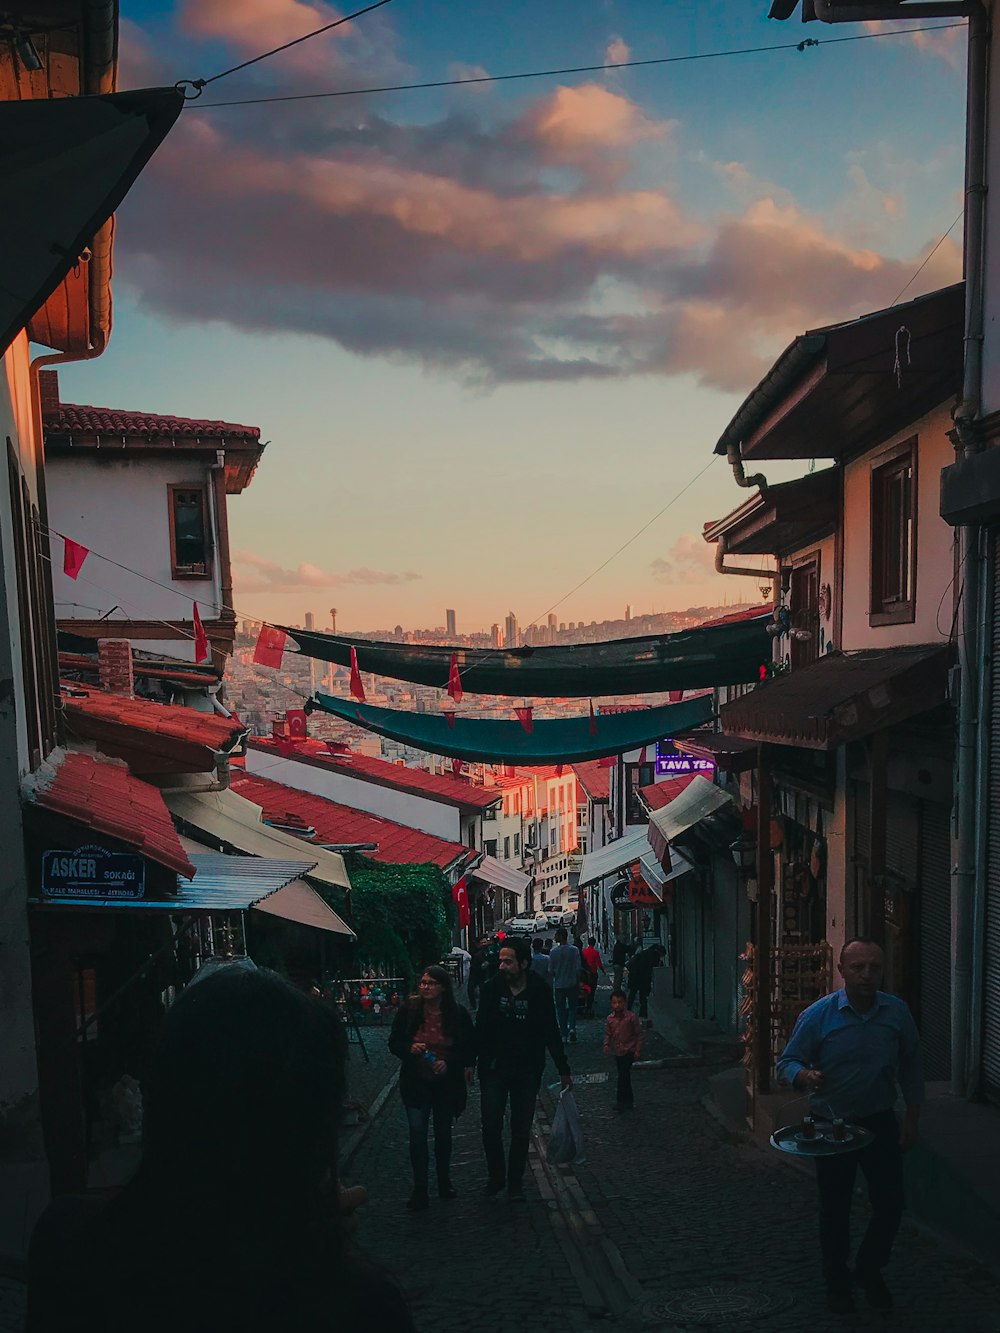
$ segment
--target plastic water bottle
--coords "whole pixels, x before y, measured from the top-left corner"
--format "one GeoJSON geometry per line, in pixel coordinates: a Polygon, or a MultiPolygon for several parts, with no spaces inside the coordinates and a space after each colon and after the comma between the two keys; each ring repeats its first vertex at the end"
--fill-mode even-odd
{"type": "Polygon", "coordinates": [[[436,1063],[437,1057],[434,1051],[428,1050],[424,1052],[423,1057],[424,1061],[429,1065],[436,1063]]]}

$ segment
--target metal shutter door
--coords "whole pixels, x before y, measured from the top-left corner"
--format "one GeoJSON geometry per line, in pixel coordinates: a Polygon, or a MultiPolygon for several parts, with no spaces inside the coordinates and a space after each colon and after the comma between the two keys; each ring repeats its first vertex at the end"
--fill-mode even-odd
{"type": "Polygon", "coordinates": [[[921,802],[918,910],[919,1021],[926,1075],[929,1080],[947,1080],[951,1071],[951,919],[950,886],[951,859],[950,812],[946,806],[921,802]]]}
{"type": "Polygon", "coordinates": [[[994,529],[992,535],[993,597],[992,644],[990,675],[989,726],[988,831],[984,971],[983,1074],[985,1090],[992,1098],[1000,1100],[1000,529],[994,529]]]}

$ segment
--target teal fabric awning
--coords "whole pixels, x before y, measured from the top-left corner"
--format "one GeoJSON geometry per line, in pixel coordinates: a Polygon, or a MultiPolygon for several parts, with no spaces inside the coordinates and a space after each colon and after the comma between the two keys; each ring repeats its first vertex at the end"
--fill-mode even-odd
{"type": "Polygon", "coordinates": [[[318,693],[311,705],[371,731],[430,753],[474,762],[526,764],[572,763],[622,753],[666,738],[707,721],[714,713],[713,697],[706,695],[661,707],[597,715],[593,735],[589,716],[535,720],[530,734],[519,721],[503,721],[455,716],[452,726],[445,716],[382,708],[318,693]]]}

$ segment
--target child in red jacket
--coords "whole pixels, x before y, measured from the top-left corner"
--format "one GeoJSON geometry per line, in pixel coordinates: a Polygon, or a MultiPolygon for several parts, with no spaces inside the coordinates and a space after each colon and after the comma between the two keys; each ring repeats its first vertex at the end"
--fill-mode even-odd
{"type": "Polygon", "coordinates": [[[618,1112],[629,1111],[635,1107],[631,1079],[631,1069],[633,1062],[641,1056],[643,1031],[640,1019],[627,1008],[627,997],[623,991],[615,990],[611,997],[611,1012],[606,1021],[604,1044],[604,1055],[614,1054],[617,1070],[616,1100],[614,1109],[618,1112]]]}

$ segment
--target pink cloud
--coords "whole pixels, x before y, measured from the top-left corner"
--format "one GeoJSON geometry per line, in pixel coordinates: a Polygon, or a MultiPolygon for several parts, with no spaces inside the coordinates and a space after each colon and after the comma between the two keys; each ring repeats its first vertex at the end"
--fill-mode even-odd
{"type": "Polygon", "coordinates": [[[653,560],[650,565],[650,570],[655,581],[668,584],[680,583],[685,584],[699,583],[714,573],[714,548],[709,547],[700,537],[690,533],[682,533],[669,550],[666,558],[660,557],[653,560]]]}
{"type": "Polygon", "coordinates": [[[289,591],[300,588],[329,588],[352,585],[370,586],[377,585],[398,585],[418,580],[421,576],[413,571],[393,572],[378,571],[363,567],[342,574],[329,572],[311,563],[303,562],[294,569],[286,569],[276,562],[247,551],[233,552],[234,565],[257,572],[255,576],[237,572],[236,583],[241,593],[289,591]]]}

